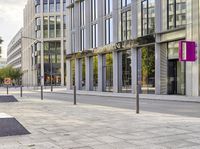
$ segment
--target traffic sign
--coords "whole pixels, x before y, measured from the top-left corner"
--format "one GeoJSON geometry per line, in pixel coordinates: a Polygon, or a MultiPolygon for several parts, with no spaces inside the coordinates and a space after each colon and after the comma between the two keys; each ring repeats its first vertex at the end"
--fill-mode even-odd
{"type": "Polygon", "coordinates": [[[11,82],[11,78],[4,78],[4,84],[7,85],[11,85],[12,81],[11,82]]]}

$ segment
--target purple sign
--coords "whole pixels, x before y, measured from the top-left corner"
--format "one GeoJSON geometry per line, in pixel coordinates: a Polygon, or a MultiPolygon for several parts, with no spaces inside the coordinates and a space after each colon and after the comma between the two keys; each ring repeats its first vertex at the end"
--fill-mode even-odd
{"type": "Polygon", "coordinates": [[[196,61],[196,43],[193,41],[179,41],[179,61],[192,62],[196,61]]]}

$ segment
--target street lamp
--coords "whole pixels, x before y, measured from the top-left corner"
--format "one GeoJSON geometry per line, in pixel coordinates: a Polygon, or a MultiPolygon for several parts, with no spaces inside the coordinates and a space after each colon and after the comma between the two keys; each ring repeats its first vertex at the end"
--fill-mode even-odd
{"type": "Polygon", "coordinates": [[[43,66],[43,60],[42,62],[43,56],[43,48],[42,50],[43,46],[43,41],[39,40],[35,38],[23,36],[21,32],[21,38],[24,39],[22,38],[32,40],[35,42],[33,43],[41,43],[41,50],[40,48],[41,55],[40,53],[41,58],[41,62],[40,63],[41,67],[41,71],[40,76],[41,74],[40,78],[41,92],[41,100],[43,100],[43,90],[44,80],[43,69],[44,71],[43,66]]]}

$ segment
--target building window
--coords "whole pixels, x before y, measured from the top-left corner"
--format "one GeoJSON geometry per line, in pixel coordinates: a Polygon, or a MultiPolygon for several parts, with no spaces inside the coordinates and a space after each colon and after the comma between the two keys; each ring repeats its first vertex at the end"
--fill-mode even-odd
{"type": "Polygon", "coordinates": [[[50,16],[49,19],[49,32],[50,38],[54,38],[55,36],[55,20],[54,16],[50,16]]]}
{"type": "Polygon", "coordinates": [[[98,47],[98,24],[94,24],[93,26],[92,24],[92,48],[94,48],[98,47]]]}
{"type": "Polygon", "coordinates": [[[97,0],[91,0],[92,6],[91,10],[92,14],[92,21],[96,20],[98,16],[98,5],[97,0]]]}
{"type": "Polygon", "coordinates": [[[71,29],[74,29],[75,25],[74,24],[74,7],[72,7],[71,10],[71,29]]]}
{"type": "Polygon", "coordinates": [[[98,85],[98,56],[93,56],[93,90],[96,91],[97,91],[98,85]]]}
{"type": "Polygon", "coordinates": [[[106,16],[107,14],[111,14],[113,10],[113,0],[105,0],[105,12],[106,16]]]}
{"type": "Polygon", "coordinates": [[[66,15],[64,15],[63,18],[63,36],[66,37],[66,25],[67,21],[66,23],[67,19],[66,21],[66,15]]]}
{"type": "Polygon", "coordinates": [[[72,49],[71,53],[75,53],[75,35],[76,34],[72,33],[71,38],[71,51],[72,49]]]}
{"type": "Polygon", "coordinates": [[[60,42],[44,42],[44,67],[45,81],[45,85],[49,85],[51,81],[51,79],[54,85],[59,85],[61,83],[60,78],[61,73],[60,70],[60,57],[60,52],[61,46],[60,42]],[[52,78],[50,77],[52,74],[52,78]]]}
{"type": "Polygon", "coordinates": [[[113,20],[114,19],[110,18],[106,20],[105,23],[105,44],[109,44],[113,42],[113,20]]]}
{"type": "Polygon", "coordinates": [[[86,47],[86,38],[85,29],[81,29],[81,50],[82,52],[85,48],[86,49],[85,45],[86,47]]]}
{"type": "Polygon", "coordinates": [[[48,12],[48,1],[47,0],[43,0],[43,12],[48,12]]]}
{"type": "Polygon", "coordinates": [[[67,8],[66,4],[66,0],[63,0],[63,11],[66,11],[66,6],[67,8]]]}
{"type": "Polygon", "coordinates": [[[60,12],[60,0],[56,0],[56,12],[60,12]]]}
{"type": "Polygon", "coordinates": [[[60,37],[61,35],[61,21],[60,16],[56,16],[56,37],[60,37]]]}
{"type": "Polygon", "coordinates": [[[40,13],[40,0],[35,0],[35,13],[40,13]]]}
{"type": "Polygon", "coordinates": [[[125,7],[127,7],[131,2],[131,0],[121,0],[121,4],[122,8],[125,7]]]}
{"type": "Polygon", "coordinates": [[[186,24],[186,0],[167,0],[167,28],[170,29],[171,29],[183,26],[186,24]]]}
{"type": "Polygon", "coordinates": [[[44,18],[43,22],[44,20],[43,25],[43,30],[44,30],[43,34],[44,38],[48,38],[48,17],[44,17],[44,18]]]}
{"type": "Polygon", "coordinates": [[[85,25],[85,1],[81,1],[80,6],[80,12],[81,16],[80,21],[81,22],[80,25],[83,26],[85,25]]]}
{"type": "Polygon", "coordinates": [[[141,17],[142,24],[141,22],[142,26],[142,35],[145,35],[154,33],[155,29],[155,0],[143,0],[141,6],[141,11],[142,17],[141,15],[142,19],[141,17]]]}
{"type": "Polygon", "coordinates": [[[54,0],[49,0],[49,10],[50,12],[54,12],[54,0]]]}
{"type": "Polygon", "coordinates": [[[140,82],[139,87],[140,89],[140,93],[145,94],[154,94],[155,92],[155,46],[149,46],[145,47],[142,47],[138,52],[138,81],[140,82]]]}
{"type": "Polygon", "coordinates": [[[122,13],[121,20],[122,18],[122,23],[121,34],[122,38],[121,36],[122,41],[125,40],[131,39],[131,11],[127,11],[127,12],[122,13]]]}
{"type": "Polygon", "coordinates": [[[41,38],[41,19],[40,18],[36,18],[35,21],[35,28],[36,38],[41,38]]]}

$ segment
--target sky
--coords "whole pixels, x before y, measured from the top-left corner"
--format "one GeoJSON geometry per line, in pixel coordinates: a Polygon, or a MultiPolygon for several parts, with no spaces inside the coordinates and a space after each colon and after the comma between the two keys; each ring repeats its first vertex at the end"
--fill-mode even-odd
{"type": "Polygon", "coordinates": [[[0,0],[0,35],[4,41],[1,46],[3,50],[3,57],[6,57],[7,49],[7,47],[9,43],[11,40],[23,25],[23,8],[24,8],[27,1],[28,0],[0,0]]]}

